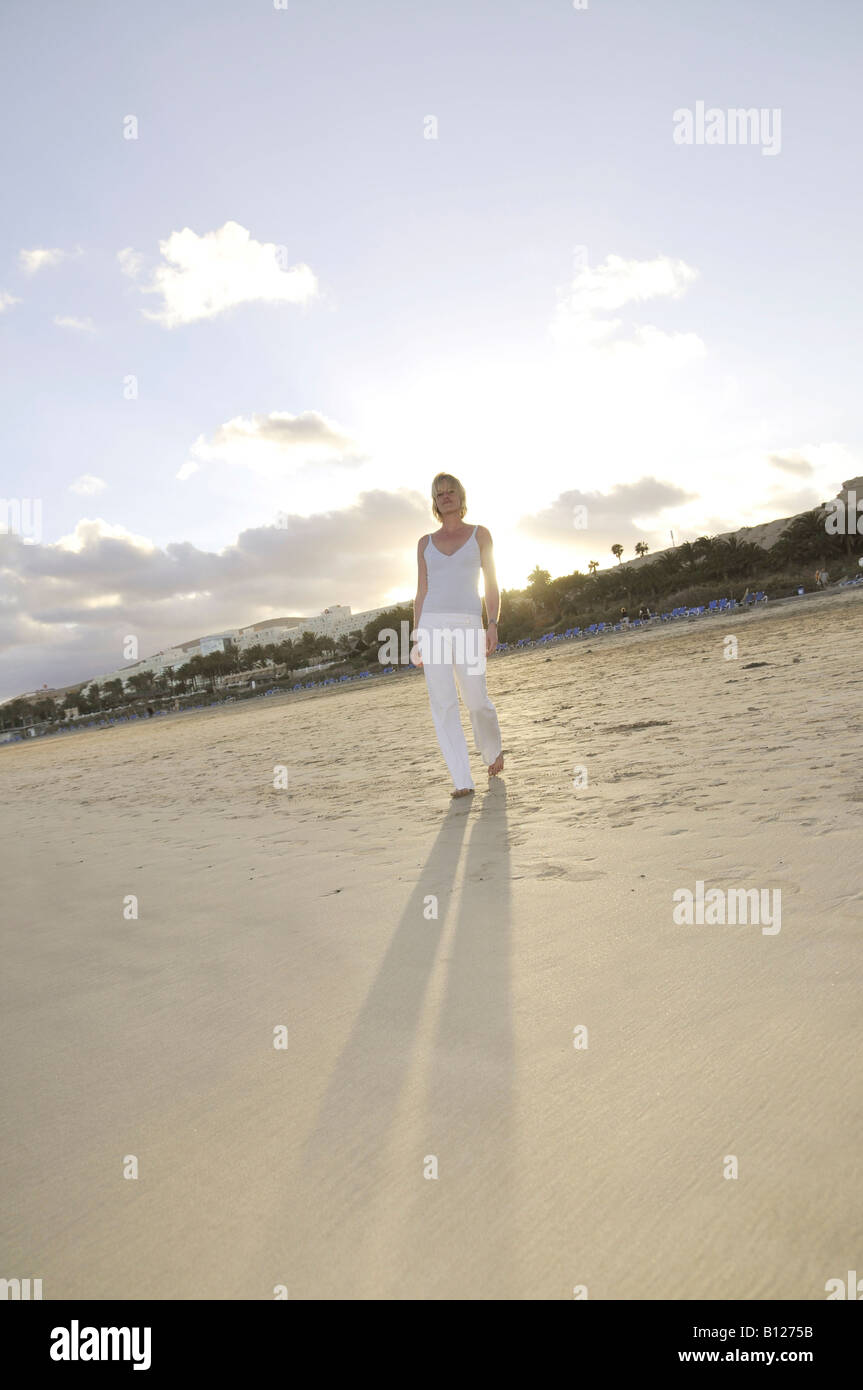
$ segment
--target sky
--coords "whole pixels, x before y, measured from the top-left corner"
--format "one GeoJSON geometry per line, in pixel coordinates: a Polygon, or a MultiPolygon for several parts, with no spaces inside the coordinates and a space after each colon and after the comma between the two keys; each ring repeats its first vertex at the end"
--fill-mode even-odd
{"type": "Polygon", "coordinates": [[[358,611],[414,596],[417,538],[437,527],[428,505],[433,474],[449,469],[467,488],[468,521],[490,527],[502,586],[522,587],[536,564],[556,575],[615,563],[610,545],[651,547],[793,514],[835,495],[843,480],[863,474],[859,84],[863,13],[856,0],[499,0],[365,0],[149,0],[146,5],[4,0],[0,20],[3,218],[0,224],[0,400],[3,422],[0,533],[0,699],[116,669],[131,634],[143,655],[202,634],[342,603],[358,611]]]}

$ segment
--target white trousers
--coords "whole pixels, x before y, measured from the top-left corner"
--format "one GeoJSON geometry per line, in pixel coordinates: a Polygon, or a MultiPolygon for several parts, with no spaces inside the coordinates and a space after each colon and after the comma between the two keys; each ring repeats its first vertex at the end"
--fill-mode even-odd
{"type": "Polygon", "coordinates": [[[433,721],[441,750],[456,789],[474,788],[467,745],[460,717],[458,692],[469,711],[475,743],[487,765],[492,764],[501,752],[502,744],[497,714],[486,688],[485,632],[480,616],[468,613],[423,612],[417,630],[417,645],[422,658],[433,721]]]}

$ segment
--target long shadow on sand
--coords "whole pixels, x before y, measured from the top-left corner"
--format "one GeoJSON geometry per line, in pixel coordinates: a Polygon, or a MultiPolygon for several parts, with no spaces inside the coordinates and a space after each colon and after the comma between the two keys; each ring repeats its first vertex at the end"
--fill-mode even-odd
{"type": "Polygon", "coordinates": [[[511,971],[511,884],[505,784],[492,782],[470,833],[456,924],[450,940],[446,985],[428,1070],[423,1157],[436,1157],[439,1177],[417,1180],[415,1197],[404,1217],[401,1258],[394,1257],[383,1297],[486,1299],[505,1295],[512,1286],[514,1251],[514,1145],[513,1088],[514,1054],[511,971]]]}
{"type": "Polygon", "coordinates": [[[470,803],[457,799],[450,804],[427,861],[408,900],[372,986],[334,1068],[312,1132],[303,1147],[303,1165],[321,1212],[330,1214],[330,1224],[340,1225],[339,1243],[356,1240],[361,1246],[369,1215],[367,1209],[381,1197],[380,1168],[404,1083],[411,1065],[417,1029],[433,966],[451,909],[454,882],[471,811],[470,803]],[[425,899],[432,893],[438,898],[438,920],[427,920],[424,914],[425,899]],[[343,1229],[345,1220],[353,1227],[349,1233],[343,1229]]]}
{"type": "Polygon", "coordinates": [[[453,1268],[479,1240],[484,1249],[492,1240],[495,1261],[510,1258],[506,1219],[490,1232],[481,1211],[490,1201],[508,1211],[511,1180],[511,1098],[513,1055],[510,985],[510,891],[505,788],[499,780],[491,784],[477,816],[465,802],[453,801],[347,1042],[341,1052],[302,1157],[308,1199],[318,1214],[315,1260],[327,1265],[329,1248],[337,1262],[351,1266],[323,1277],[337,1282],[342,1297],[443,1297],[453,1268]],[[452,909],[455,878],[467,829],[471,826],[457,918],[451,938],[446,987],[428,1066],[426,1106],[414,1171],[406,1188],[404,1173],[387,1173],[388,1142],[414,1056],[416,1037],[432,970],[452,909]],[[393,1240],[373,1271],[367,1267],[375,1235],[375,1213],[385,1208],[393,1240]],[[441,1167],[439,1180],[424,1180],[421,1163],[424,1154],[435,1154],[441,1167]],[[438,920],[426,920],[422,908],[429,893],[438,897],[438,920]]]}

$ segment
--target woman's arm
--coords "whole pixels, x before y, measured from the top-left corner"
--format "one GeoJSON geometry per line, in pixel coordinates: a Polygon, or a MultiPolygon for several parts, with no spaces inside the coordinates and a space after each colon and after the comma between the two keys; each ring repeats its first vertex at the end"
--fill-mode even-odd
{"type": "MultiPolygon", "coordinates": [[[[417,557],[418,571],[417,590],[413,606],[414,618],[414,633],[418,627],[428,588],[428,579],[426,563],[424,554],[427,537],[420,537],[417,547],[417,557]]],[[[415,665],[419,666],[423,665],[418,645],[413,652],[411,658],[415,665]]]]}
{"type": "Polygon", "coordinates": [[[426,539],[425,535],[418,540],[417,551],[418,575],[417,590],[414,602],[414,628],[418,625],[421,615],[422,609],[428,589],[428,580],[427,569],[424,555],[426,539]]]}
{"type": "Polygon", "coordinates": [[[477,537],[480,548],[482,570],[484,579],[484,592],[488,621],[486,648],[488,656],[494,651],[497,645],[497,624],[500,614],[501,601],[494,560],[492,536],[486,527],[477,526],[477,537]]]}

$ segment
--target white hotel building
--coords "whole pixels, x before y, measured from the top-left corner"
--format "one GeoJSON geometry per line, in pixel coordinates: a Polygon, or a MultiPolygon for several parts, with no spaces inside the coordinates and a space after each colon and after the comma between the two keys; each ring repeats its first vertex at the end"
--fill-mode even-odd
{"type": "Polygon", "coordinates": [[[224,651],[232,643],[240,653],[251,646],[276,644],[288,640],[296,641],[307,631],[319,636],[330,636],[336,639],[363,628],[369,622],[395,605],[353,614],[349,606],[335,605],[296,624],[287,625],[284,620],[272,619],[236,629],[227,630],[177,645],[106,674],[92,677],[84,683],[86,688],[95,681],[101,685],[110,680],[119,678],[125,681],[135,674],[149,672],[160,675],[169,667],[175,671],[198,655],[205,656],[214,651],[224,651]]]}
{"type": "Polygon", "coordinates": [[[270,620],[237,630],[235,641],[240,652],[251,645],[266,645],[287,640],[298,640],[304,632],[311,632],[317,636],[330,636],[336,639],[363,628],[377,616],[389,610],[385,607],[353,614],[349,606],[335,605],[325,609],[318,615],[304,619],[297,625],[287,626],[274,620],[270,620]]]}

